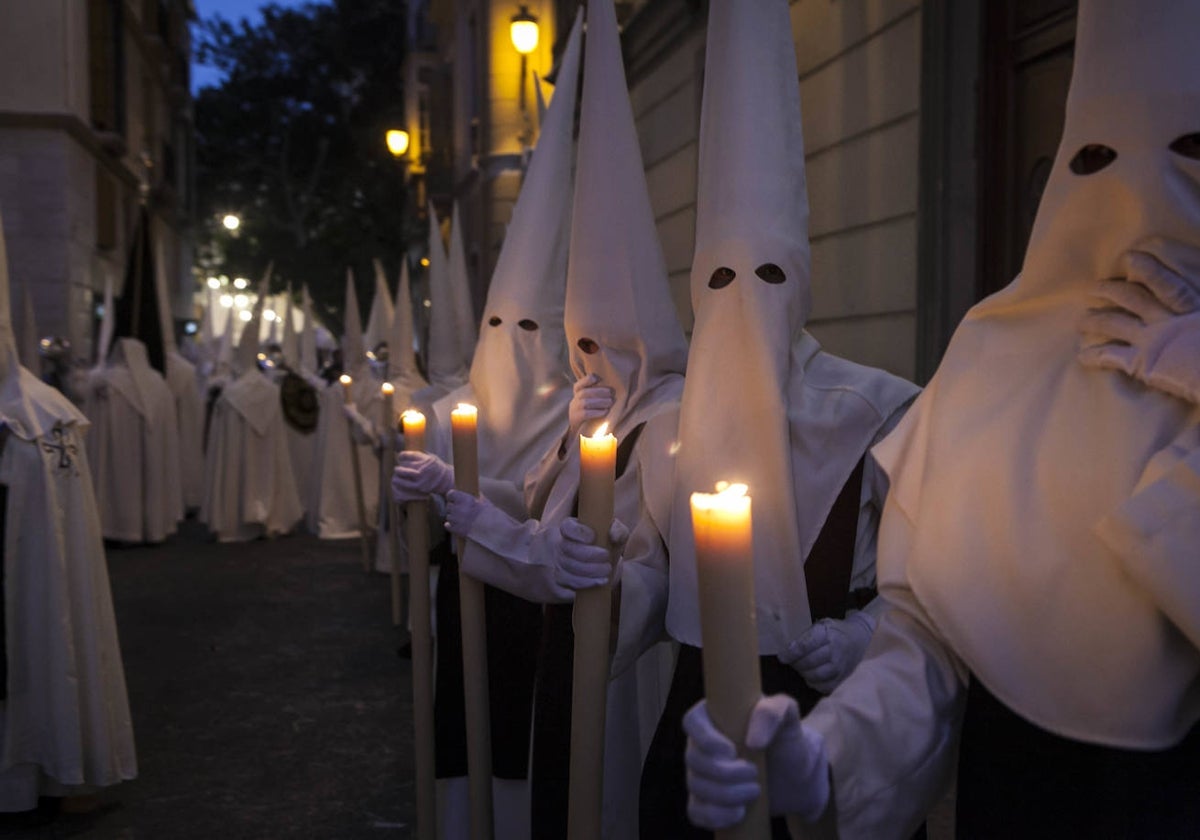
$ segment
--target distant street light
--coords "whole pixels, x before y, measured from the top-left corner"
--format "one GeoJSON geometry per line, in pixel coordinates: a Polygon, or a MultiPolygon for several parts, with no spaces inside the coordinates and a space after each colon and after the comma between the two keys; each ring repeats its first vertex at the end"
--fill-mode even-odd
{"type": "Polygon", "coordinates": [[[240,290],[247,288],[248,284],[248,280],[242,277],[238,277],[233,281],[233,285],[240,290]]]}
{"type": "Polygon", "coordinates": [[[409,149],[410,139],[408,132],[402,129],[391,129],[386,132],[386,142],[388,150],[394,157],[398,158],[404,156],[409,149]]]}
{"type": "Polygon", "coordinates": [[[207,278],[207,288],[214,289],[218,289],[222,286],[220,280],[216,277],[211,277],[207,278]]]}
{"type": "Polygon", "coordinates": [[[253,318],[252,313],[248,310],[243,310],[239,312],[239,318],[244,322],[248,322],[253,318]]]}
{"type": "Polygon", "coordinates": [[[231,295],[227,294],[220,295],[219,301],[220,305],[225,308],[229,308],[233,307],[234,303],[234,299],[231,295]]]}
{"type": "Polygon", "coordinates": [[[234,214],[226,214],[222,219],[222,223],[225,228],[231,232],[239,229],[241,222],[240,217],[234,214]]]}
{"type": "Polygon", "coordinates": [[[524,56],[530,54],[537,48],[539,40],[539,29],[536,16],[530,13],[526,5],[522,4],[517,14],[511,18],[510,35],[512,43],[517,52],[524,56]]]}

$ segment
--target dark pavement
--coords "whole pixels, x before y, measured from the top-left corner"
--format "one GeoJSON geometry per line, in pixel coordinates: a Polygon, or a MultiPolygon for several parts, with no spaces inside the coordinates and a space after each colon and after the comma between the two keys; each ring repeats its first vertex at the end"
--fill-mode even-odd
{"type": "Polygon", "coordinates": [[[224,545],[208,542],[201,527],[188,522],[179,535],[161,546],[108,550],[108,560],[138,751],[139,779],[104,791],[100,809],[88,815],[62,814],[40,825],[20,825],[12,816],[0,821],[0,838],[94,838],[98,840],[257,840],[293,838],[408,838],[413,820],[409,660],[396,657],[397,633],[390,625],[390,591],[387,577],[363,572],[356,542],[322,542],[307,536],[224,545]]]}

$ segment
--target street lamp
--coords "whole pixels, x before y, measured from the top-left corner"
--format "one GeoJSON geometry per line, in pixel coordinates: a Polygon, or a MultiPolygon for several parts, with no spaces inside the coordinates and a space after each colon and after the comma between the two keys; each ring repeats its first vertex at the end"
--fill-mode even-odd
{"type": "Polygon", "coordinates": [[[408,132],[402,129],[391,129],[386,132],[386,142],[388,150],[394,157],[399,158],[405,155],[408,151],[410,140],[408,132]]]}
{"type": "Polygon", "coordinates": [[[523,56],[531,54],[537,47],[539,39],[539,29],[536,16],[530,13],[526,5],[522,4],[518,12],[512,17],[510,27],[510,37],[513,45],[517,52],[523,56]]]}
{"type": "Polygon", "coordinates": [[[241,222],[240,217],[235,214],[230,213],[225,215],[222,219],[223,226],[228,230],[232,232],[239,229],[241,222]]]}

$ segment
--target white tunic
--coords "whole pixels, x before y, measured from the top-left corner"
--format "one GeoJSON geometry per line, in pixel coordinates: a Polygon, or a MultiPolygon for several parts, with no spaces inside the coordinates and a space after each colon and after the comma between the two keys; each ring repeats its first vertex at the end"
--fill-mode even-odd
{"type": "MultiPolygon", "coordinates": [[[[350,460],[350,430],[342,408],[344,401],[343,386],[336,381],[320,392],[321,406],[318,423],[315,456],[308,486],[307,525],[309,530],[323,539],[336,539],[358,537],[361,529],[354,485],[353,465],[350,460]]],[[[366,520],[368,524],[374,523],[378,514],[379,472],[378,458],[369,443],[361,444],[355,443],[354,448],[359,460],[366,520]]],[[[355,404],[360,412],[367,416],[378,413],[379,387],[375,380],[364,376],[355,380],[352,386],[355,404]]]]}
{"type": "Polygon", "coordinates": [[[204,405],[197,380],[195,367],[175,350],[167,353],[167,368],[166,381],[174,397],[178,422],[180,469],[184,506],[190,510],[200,507],[204,481],[204,448],[203,441],[204,419],[204,405]]]}

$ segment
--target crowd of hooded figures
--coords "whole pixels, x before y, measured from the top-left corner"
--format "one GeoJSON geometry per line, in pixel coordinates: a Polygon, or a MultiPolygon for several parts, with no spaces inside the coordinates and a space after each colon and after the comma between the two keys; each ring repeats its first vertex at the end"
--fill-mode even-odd
{"type": "Polygon", "coordinates": [[[0,494],[4,500],[5,693],[0,705],[0,810],[132,779],[137,767],[101,544],[166,540],[190,508],[221,542],[280,536],[301,526],[324,539],[375,537],[367,565],[400,575],[419,560],[432,565],[433,717],[438,837],[561,838],[569,836],[576,594],[605,586],[612,599],[599,821],[580,837],[684,838],[737,829],[759,802],[773,815],[762,836],[912,837],[954,780],[960,837],[1200,837],[1200,50],[1200,6],[1082,1],[1064,131],[1018,278],[968,312],[926,388],[826,353],[811,334],[811,255],[799,85],[786,0],[710,3],[700,130],[689,342],[679,321],[657,235],[624,75],[613,3],[595,0],[577,15],[480,315],[473,306],[457,209],[446,247],[435,209],[428,207],[428,325],[418,330],[407,262],[393,295],[380,265],[365,333],[353,278],[348,277],[338,358],[319,349],[308,289],[300,294],[298,330],[289,288],[280,337],[260,325],[270,272],[237,342],[233,317],[217,336],[210,306],[198,338],[180,351],[163,331],[144,211],[120,300],[108,292],[96,366],[73,383],[82,410],[19,365],[0,238],[0,494]],[[718,728],[705,701],[705,653],[689,497],[724,480],[744,482],[753,498],[752,563],[760,696],[741,731],[718,728]],[[490,762],[488,810],[475,808],[460,588],[483,584],[490,762]],[[581,437],[603,422],[616,439],[613,518],[605,535],[580,522],[581,437]],[[461,403],[477,407],[478,494],[456,490],[450,414],[461,403]],[[396,416],[410,406],[426,415],[425,446],[410,450],[396,416]],[[409,514],[429,520],[428,559],[407,556],[409,514]]]}

